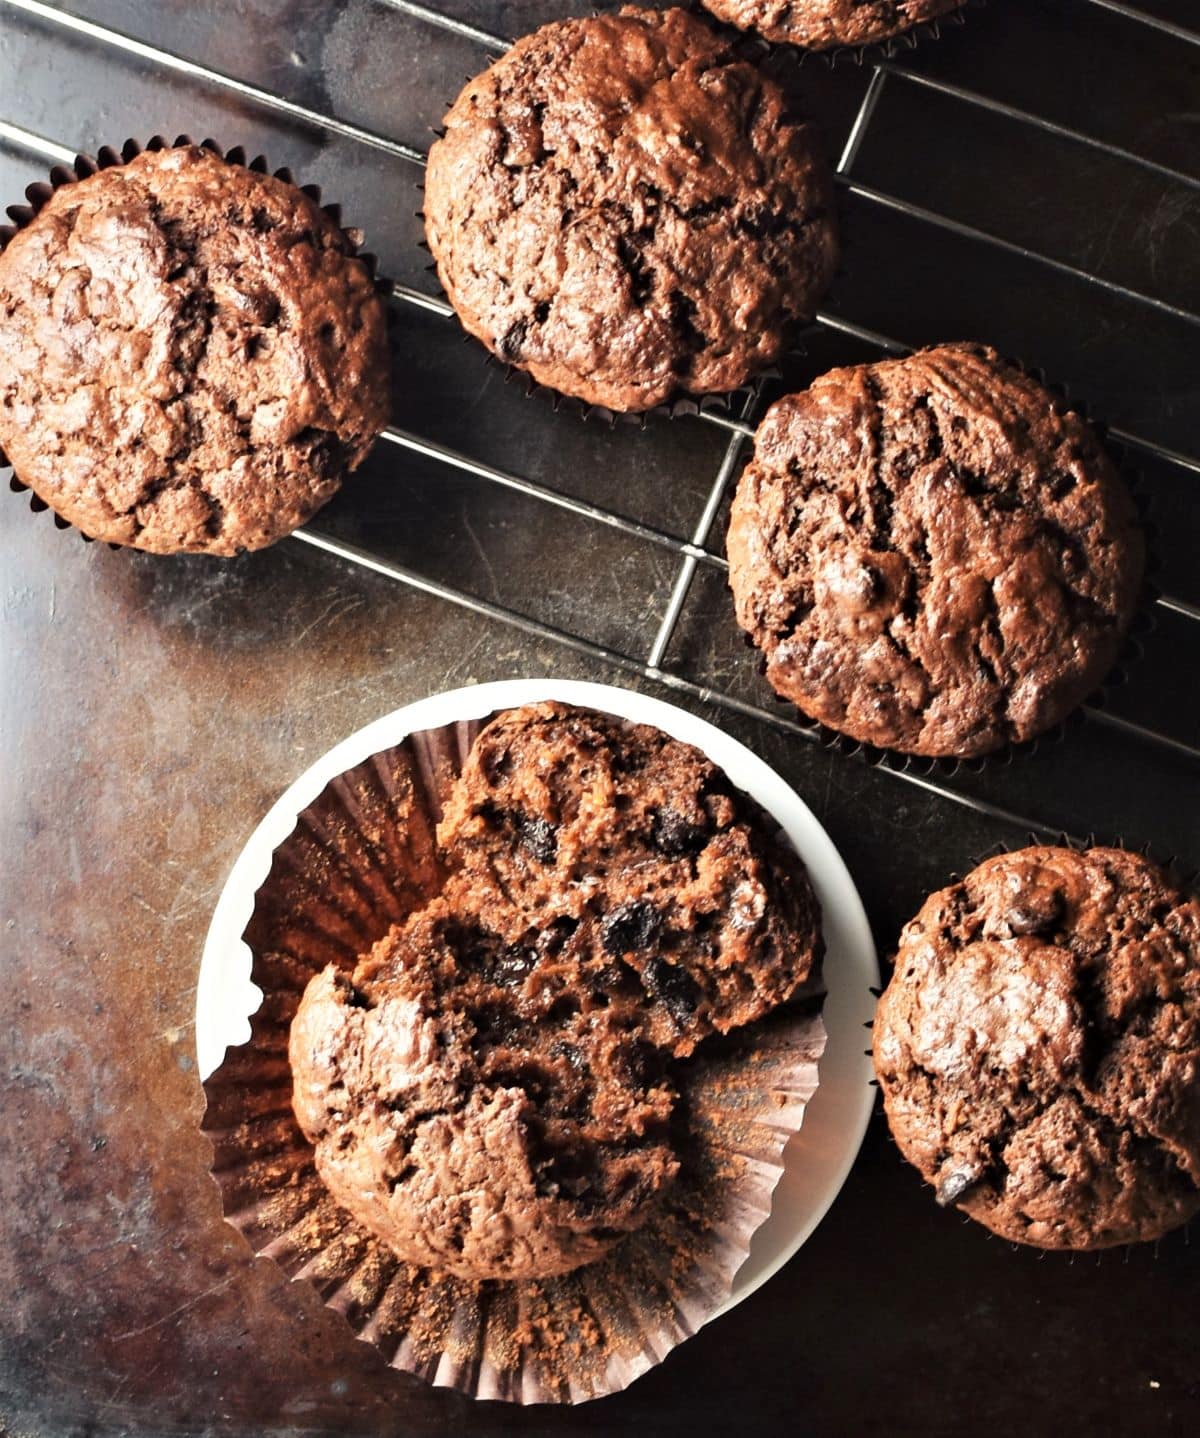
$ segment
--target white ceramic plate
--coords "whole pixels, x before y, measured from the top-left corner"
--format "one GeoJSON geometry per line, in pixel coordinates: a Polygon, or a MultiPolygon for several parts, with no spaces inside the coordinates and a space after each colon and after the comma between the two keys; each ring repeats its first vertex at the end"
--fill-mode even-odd
{"type": "Polygon", "coordinates": [[[616,687],[586,682],[539,679],[494,682],[443,693],[401,708],[356,732],[322,756],[281,797],[254,832],[234,866],[214,912],[202,956],[197,995],[196,1042],[199,1074],[206,1079],[222,1062],[226,1047],[246,1043],[262,994],[250,979],[252,956],[241,938],[252,914],[255,893],[268,875],[275,848],[291,834],[298,816],[334,777],[413,733],[536,701],[553,700],[592,708],[656,727],[699,748],[774,817],[804,860],[821,906],[827,950],[825,972],[828,994],[823,1012],[829,1040],[820,1065],[820,1084],[798,1132],[785,1150],[785,1172],[776,1190],[771,1215],[757,1232],[722,1314],[753,1292],[795,1254],[836,1198],[857,1153],[872,1109],[871,1064],[864,1052],[879,971],[869,926],[855,885],[830,839],[799,795],[746,747],[699,717],[654,698],[616,687]]]}

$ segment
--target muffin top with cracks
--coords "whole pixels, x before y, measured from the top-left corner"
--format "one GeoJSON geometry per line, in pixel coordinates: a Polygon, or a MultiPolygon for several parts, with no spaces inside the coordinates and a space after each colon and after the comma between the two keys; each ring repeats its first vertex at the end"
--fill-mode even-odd
{"type": "Polygon", "coordinates": [[[964,758],[985,754],[1053,728],[1100,684],[1115,661],[1137,604],[1144,564],[1144,543],[1131,495],[1090,425],[1043,386],[984,346],[953,344],[917,352],[906,358],[831,371],[771,408],[756,433],[754,457],[738,484],[726,543],[737,620],[763,654],[769,683],[810,717],[858,741],[915,755],[964,758]]]}
{"type": "Polygon", "coordinates": [[[1092,1249],[1156,1238],[1200,1212],[1200,905],[1142,856],[1114,849],[1077,850],[1040,846],[986,860],[958,883],[931,896],[902,934],[894,972],[874,1019],[874,1061],[891,1130],[902,1152],[934,1187],[940,1204],[954,1204],[1004,1238],[1048,1248],[1092,1249]]]}
{"type": "Polygon", "coordinates": [[[754,30],[772,42],[794,44],[808,49],[823,50],[878,44],[960,8],[967,0],[701,0],[705,7],[717,17],[742,29],[754,30]]]}
{"type": "Polygon", "coordinates": [[[794,325],[809,321],[831,277],[835,252],[831,177],[811,128],[793,118],[784,91],[694,15],[627,7],[618,13],[553,23],[524,38],[465,89],[445,118],[445,134],[430,151],[425,190],[426,234],[443,286],[465,327],[497,355],[553,389],[617,411],[645,411],[681,393],[701,394],[731,391],[780,358],[794,325]]]}
{"type": "Polygon", "coordinates": [[[20,480],[87,536],[163,554],[184,551],[227,555],[268,545],[310,518],[366,455],[388,416],[386,318],[370,272],[336,222],[310,195],[278,178],[249,170],[199,146],[156,149],[61,187],[0,252],[0,443],[20,480]]]}

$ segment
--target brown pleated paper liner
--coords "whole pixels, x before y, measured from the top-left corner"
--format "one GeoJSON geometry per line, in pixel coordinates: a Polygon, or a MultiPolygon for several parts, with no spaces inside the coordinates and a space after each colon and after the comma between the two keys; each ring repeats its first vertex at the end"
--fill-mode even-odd
{"type": "Polygon", "coordinates": [[[277,849],[244,936],[253,954],[252,978],[265,994],[247,1043],[231,1050],[205,1085],[208,1105],[202,1126],[214,1145],[213,1170],[228,1221],[290,1276],[310,1282],[360,1339],[373,1343],[392,1366],[475,1397],[524,1402],[576,1403],[620,1391],[716,1314],[727,1300],[754,1233],[769,1215],[785,1148],[814,1092],[826,1034],[818,1011],[784,1011],[705,1048],[675,1069],[687,1131],[680,1176],[652,1218],[598,1262],[565,1276],[539,1281],[469,1281],[406,1264],[336,1204],[325,1189],[291,1108],[292,1082],[287,1053],[289,1026],[308,980],[330,962],[346,967],[441,886],[434,831],[444,796],[482,723],[473,721],[417,734],[337,777],[301,815],[291,836],[277,849]]]}

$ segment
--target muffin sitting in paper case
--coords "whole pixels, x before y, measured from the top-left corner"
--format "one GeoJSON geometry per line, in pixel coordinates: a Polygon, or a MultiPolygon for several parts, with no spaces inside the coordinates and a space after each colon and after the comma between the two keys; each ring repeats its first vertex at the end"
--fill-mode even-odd
{"type": "Polygon", "coordinates": [[[654,729],[569,705],[539,704],[500,713],[487,723],[423,732],[338,777],[306,812],[276,856],[246,934],[264,999],[250,1038],[208,1082],[210,1131],[227,1214],[258,1250],[315,1283],[360,1336],[381,1345],[393,1364],[480,1396],[570,1402],[619,1390],[709,1317],[724,1303],[781,1171],[781,1152],[814,1089],[824,1034],[819,1015],[820,919],[803,865],[762,813],[703,753],[654,729]]]}

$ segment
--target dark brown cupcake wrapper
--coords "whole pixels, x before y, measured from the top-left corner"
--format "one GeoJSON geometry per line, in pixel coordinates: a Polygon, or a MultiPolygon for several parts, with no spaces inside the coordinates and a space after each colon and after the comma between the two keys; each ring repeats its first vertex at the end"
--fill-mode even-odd
{"type": "Polygon", "coordinates": [[[946,27],[961,28],[967,24],[969,8],[980,8],[987,0],[966,0],[965,4],[954,10],[914,26],[885,40],[858,47],[839,47],[830,51],[816,52],[832,69],[849,64],[859,67],[887,63],[907,55],[920,47],[939,41],[946,27]]]}
{"type": "Polygon", "coordinates": [[[205,1084],[208,1105],[201,1125],[214,1147],[213,1171],[227,1219],[258,1253],[314,1287],[359,1338],[376,1346],[390,1365],[471,1395],[517,1402],[579,1402],[621,1390],[724,1306],[754,1234],[769,1214],[786,1142],[798,1129],[815,1086],[826,1031],[813,1003],[783,1011],[703,1049],[674,1070],[688,1122],[682,1174],[643,1228],[625,1238],[605,1258],[561,1278],[536,1282],[468,1282],[403,1263],[332,1200],[315,1170],[312,1151],[292,1115],[287,1045],[290,1022],[308,980],[331,961],[345,968],[431,893],[438,881],[420,884],[443,799],[484,720],[418,733],[339,775],[297,818],[292,834],[276,849],[244,936],[253,956],[251,979],[264,994],[247,1044],[231,1049],[205,1084]]]}
{"type": "MultiPolygon", "coordinates": [[[[94,157],[79,153],[71,165],[57,164],[50,169],[47,181],[36,181],[25,187],[26,204],[4,207],[11,224],[0,225],[0,253],[16,233],[28,226],[57,190],[105,170],[129,163],[143,152],[196,146],[208,150],[224,161],[257,174],[267,174],[296,187],[323,210],[345,237],[352,256],[364,265],[378,293],[385,298],[390,288],[379,278],[377,256],[363,250],[364,236],[361,229],[343,226],[340,204],[322,204],[319,185],[298,185],[289,167],[271,169],[265,155],[259,154],[247,161],[244,147],[238,145],[226,150],[210,137],[198,142],[185,133],[170,141],[158,133],[144,142],[129,137],[118,149],[108,145],[101,146],[94,157]]],[[[19,477],[5,453],[0,448],[0,469],[14,469],[9,478],[9,488],[15,493],[29,492],[29,509],[36,514],[49,510],[58,529],[70,529],[86,543],[94,543],[96,538],[83,532],[62,516],[19,477]]],[[[108,549],[138,552],[135,546],[106,541],[108,549]]]]}
{"type": "MultiPolygon", "coordinates": [[[[1152,547],[1153,528],[1146,519],[1152,505],[1140,470],[1132,464],[1127,450],[1109,437],[1106,422],[1094,418],[1087,403],[1073,398],[1066,384],[1047,378],[1045,371],[1019,358],[1001,354],[1000,358],[1043,387],[1066,410],[1077,415],[1088,424],[1115,465],[1133,500],[1146,549],[1139,595],[1109,673],[1069,714],[1047,730],[1018,743],[1010,742],[990,753],[966,758],[915,755],[857,740],[813,719],[790,700],[774,692],[766,679],[767,659],[760,653],[756,669],[771,693],[769,697],[824,748],[873,766],[924,777],[950,778],[962,773],[977,774],[1009,765],[1062,742],[1070,730],[1085,722],[1087,709],[1103,709],[1112,693],[1129,681],[1129,671],[1144,654],[1143,640],[1158,627],[1155,606],[1160,591],[1152,577],[1160,571],[1160,562],[1152,547]]],[[[902,358],[917,352],[904,346],[886,351],[884,359],[902,358]]],[[[743,641],[749,649],[757,649],[749,635],[742,631],[743,641]]]]}

